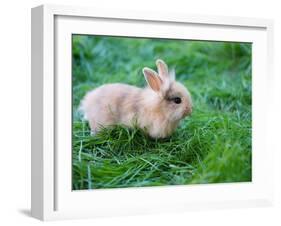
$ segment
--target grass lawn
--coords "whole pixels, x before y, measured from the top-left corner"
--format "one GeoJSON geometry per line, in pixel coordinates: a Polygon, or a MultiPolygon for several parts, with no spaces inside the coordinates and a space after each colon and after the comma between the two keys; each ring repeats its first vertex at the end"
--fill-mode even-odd
{"type": "Polygon", "coordinates": [[[73,35],[73,146],[72,150],[73,166],[73,189],[87,189],[185,184],[235,182],[251,181],[251,131],[252,127],[251,108],[251,44],[243,43],[236,43],[147,39],[138,39],[73,35]],[[161,58],[170,66],[175,66],[178,81],[184,84],[190,91],[193,101],[194,108],[191,117],[184,119],[170,138],[162,140],[155,140],[151,139],[139,129],[127,129],[120,125],[102,130],[97,136],[91,136],[88,124],[78,110],[79,104],[86,92],[103,84],[118,82],[144,87],[145,81],[141,69],[146,66],[156,70],[155,62],[156,58],[161,58]]]}

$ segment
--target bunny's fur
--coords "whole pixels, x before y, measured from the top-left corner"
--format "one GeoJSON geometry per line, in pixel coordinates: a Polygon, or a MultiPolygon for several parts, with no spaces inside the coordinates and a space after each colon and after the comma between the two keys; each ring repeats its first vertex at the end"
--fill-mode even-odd
{"type": "Polygon", "coordinates": [[[183,85],[173,80],[173,73],[169,75],[167,65],[161,60],[157,60],[158,74],[150,69],[146,68],[142,69],[149,86],[144,89],[120,83],[103,85],[87,93],[82,101],[81,106],[85,117],[89,122],[91,130],[94,134],[98,132],[100,128],[113,125],[120,124],[130,127],[134,126],[134,124],[148,132],[149,135],[154,138],[164,138],[170,136],[182,118],[191,113],[192,107],[191,98],[189,93],[183,85]],[[173,95],[179,96],[182,100],[182,104],[176,104],[168,99],[173,97],[173,95]]]}

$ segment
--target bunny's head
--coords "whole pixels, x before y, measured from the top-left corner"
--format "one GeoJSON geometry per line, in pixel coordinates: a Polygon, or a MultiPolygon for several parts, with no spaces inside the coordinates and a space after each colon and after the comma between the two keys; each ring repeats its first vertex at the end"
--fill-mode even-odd
{"type": "Polygon", "coordinates": [[[158,73],[151,69],[147,67],[143,68],[143,73],[149,87],[149,88],[153,90],[159,99],[157,108],[163,112],[164,112],[167,118],[172,121],[178,121],[183,118],[191,114],[192,110],[192,102],[190,94],[186,87],[180,83],[175,80],[175,71],[173,70],[169,71],[167,66],[163,60],[158,59],[156,62],[157,70],[158,68],[158,73]]]}

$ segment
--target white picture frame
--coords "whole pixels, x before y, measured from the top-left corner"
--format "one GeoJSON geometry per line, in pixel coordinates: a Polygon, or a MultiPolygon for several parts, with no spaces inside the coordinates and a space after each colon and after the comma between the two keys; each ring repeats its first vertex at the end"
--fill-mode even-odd
{"type": "Polygon", "coordinates": [[[271,150],[266,141],[266,119],[271,108],[266,100],[270,98],[268,90],[272,86],[273,30],[273,24],[271,20],[247,18],[212,16],[170,14],[149,12],[128,12],[77,7],[49,5],[44,5],[32,9],[32,187],[31,213],[33,217],[43,220],[49,220],[137,214],[212,208],[245,207],[271,205],[273,201],[273,180],[271,176],[273,159],[271,150]],[[71,60],[70,43],[70,37],[73,32],[83,34],[96,34],[140,37],[158,37],[206,40],[229,41],[249,41],[253,43],[253,170],[253,182],[245,183],[212,184],[206,185],[190,185],[119,189],[105,189],[86,191],[71,191],[71,176],[71,68],[69,64],[71,60]]]}

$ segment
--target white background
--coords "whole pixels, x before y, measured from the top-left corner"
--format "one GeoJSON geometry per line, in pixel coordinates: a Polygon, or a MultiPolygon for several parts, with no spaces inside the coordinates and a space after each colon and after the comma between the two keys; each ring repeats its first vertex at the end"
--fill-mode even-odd
{"type": "MultiPolygon", "coordinates": [[[[0,25],[1,29],[0,42],[0,90],[1,105],[0,117],[1,121],[0,128],[1,136],[0,186],[0,225],[37,225],[43,223],[29,216],[30,200],[30,8],[43,3],[52,3],[47,0],[43,1],[27,0],[10,0],[1,3],[0,14],[0,25]]],[[[165,12],[216,15],[224,15],[254,17],[271,18],[275,20],[275,88],[274,93],[275,103],[274,108],[270,112],[271,116],[268,124],[271,132],[268,138],[272,148],[275,152],[275,191],[276,203],[274,207],[266,208],[240,209],[186,212],[186,213],[122,217],[53,222],[47,223],[53,225],[153,225],[241,225],[281,225],[281,153],[280,141],[281,94],[281,71],[280,67],[281,59],[281,46],[280,42],[281,38],[281,15],[278,0],[256,1],[237,0],[233,1],[217,0],[208,1],[196,0],[191,1],[185,0],[162,1],[142,0],[127,1],[117,0],[82,0],[78,1],[70,0],[58,0],[53,3],[88,6],[103,8],[109,7],[119,9],[149,10],[165,12]]]]}

